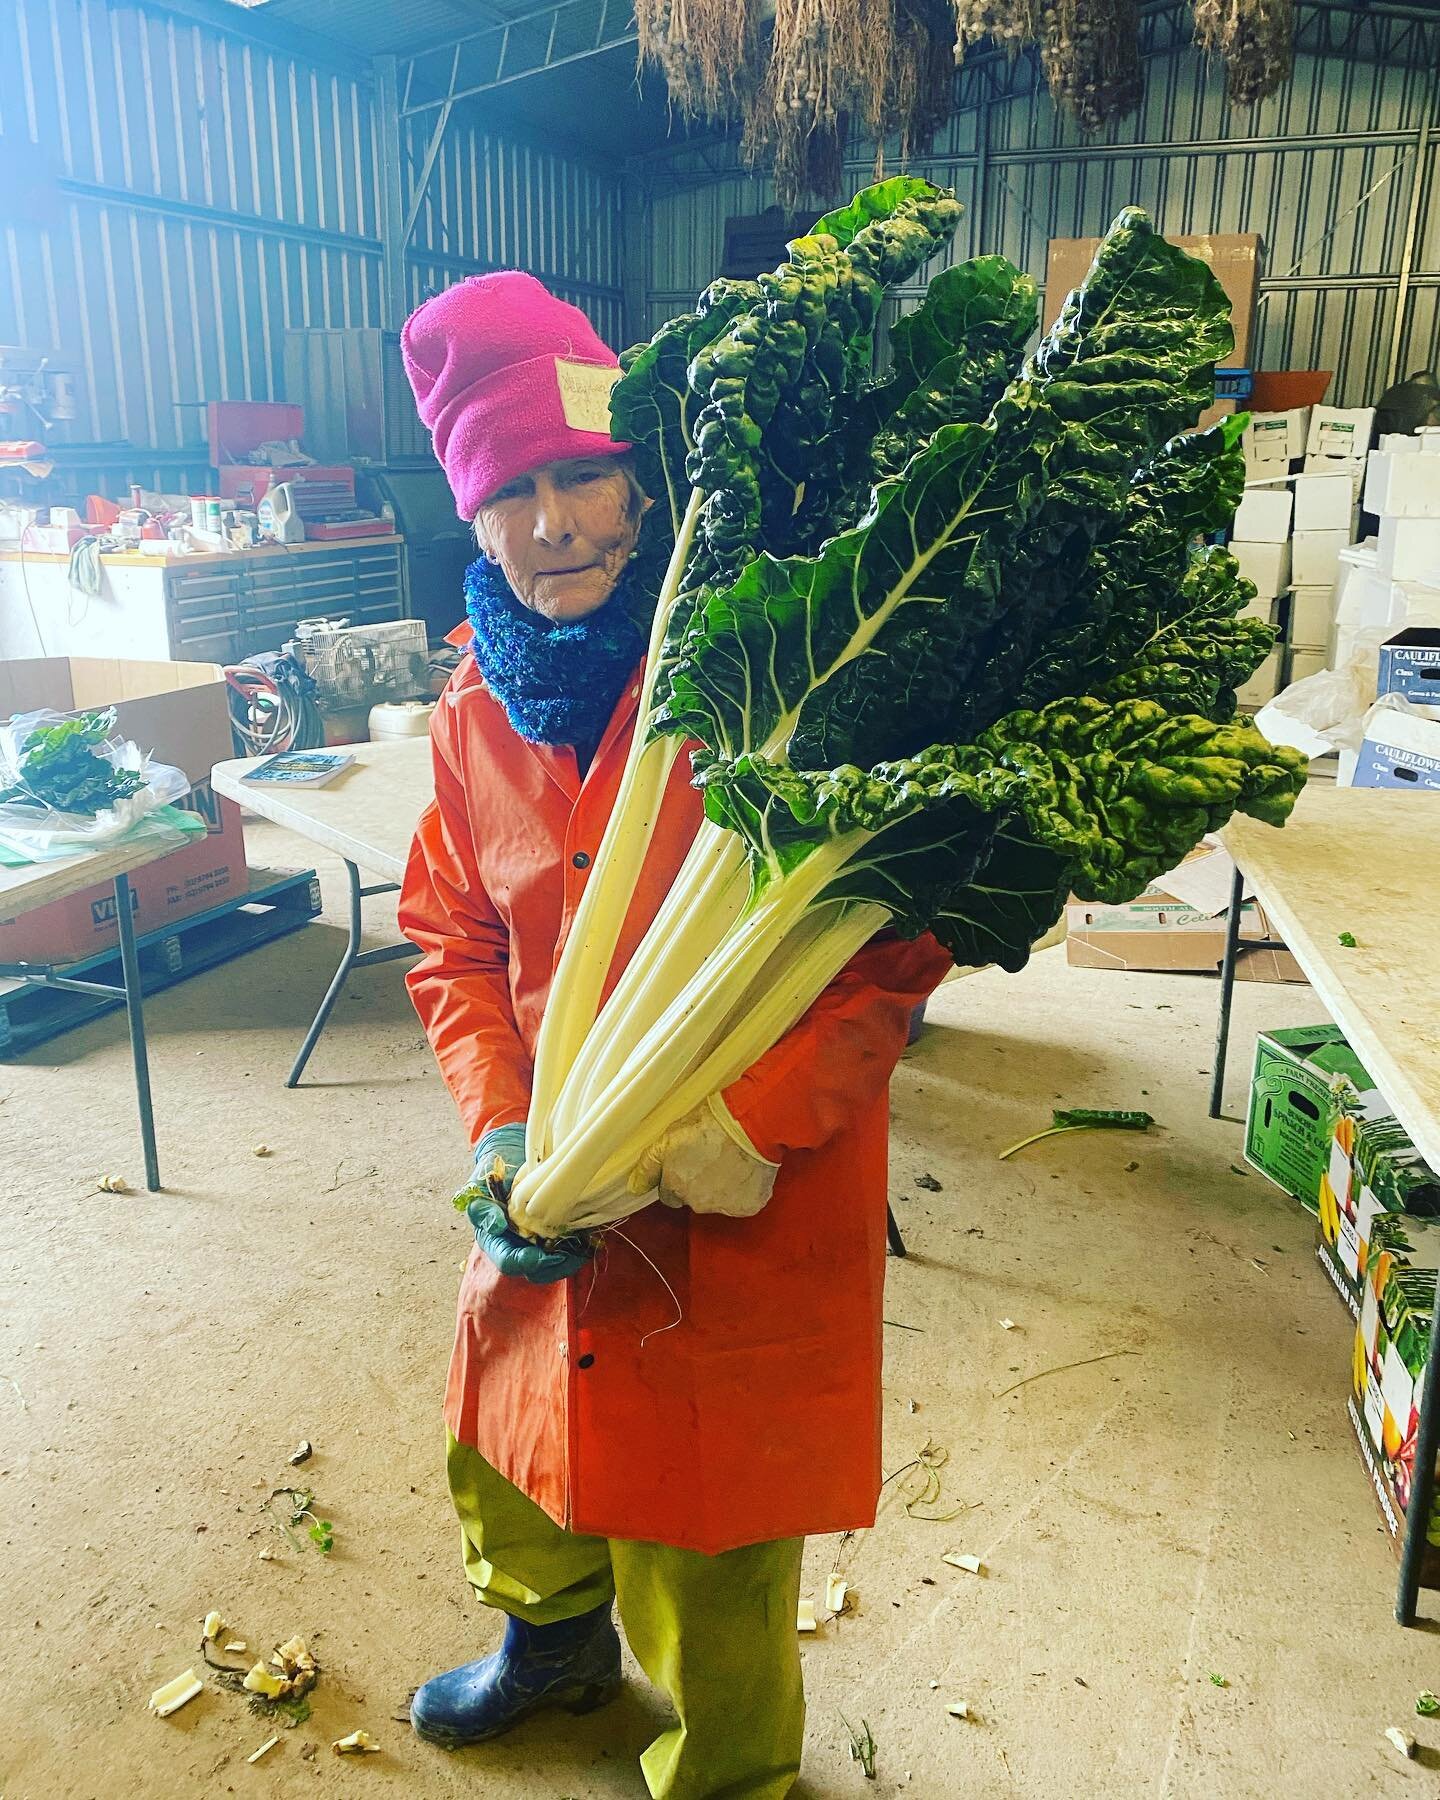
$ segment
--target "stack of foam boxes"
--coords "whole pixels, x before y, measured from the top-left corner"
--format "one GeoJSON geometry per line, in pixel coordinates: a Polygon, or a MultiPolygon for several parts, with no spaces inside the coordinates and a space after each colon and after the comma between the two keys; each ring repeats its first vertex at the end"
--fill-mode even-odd
{"type": "MultiPolygon", "coordinates": [[[[1257,592],[1247,611],[1271,623],[1283,625],[1282,597],[1288,593],[1291,579],[1291,533],[1293,498],[1289,488],[1292,468],[1298,467],[1305,453],[1312,408],[1304,406],[1286,411],[1253,413],[1243,439],[1246,468],[1246,490],[1234,522],[1230,547],[1239,565],[1240,574],[1255,585],[1257,592]]],[[[1242,707],[1258,708],[1272,698],[1284,683],[1284,641],[1237,692],[1242,707]]]]}
{"type": "Polygon", "coordinates": [[[1440,430],[1423,430],[1417,435],[1387,434],[1370,456],[1363,491],[1363,510],[1378,520],[1377,536],[1344,552],[1336,618],[1333,667],[1342,667],[1361,646],[1410,627],[1440,625],[1440,430]]]}
{"type": "Polygon", "coordinates": [[[1327,668],[1332,644],[1341,552],[1354,541],[1359,495],[1374,416],[1372,409],[1342,409],[1316,406],[1254,416],[1245,436],[1247,488],[1235,521],[1231,547],[1243,574],[1257,585],[1256,612],[1264,611],[1282,631],[1276,653],[1240,691],[1241,704],[1260,706],[1282,687],[1327,668]]]}

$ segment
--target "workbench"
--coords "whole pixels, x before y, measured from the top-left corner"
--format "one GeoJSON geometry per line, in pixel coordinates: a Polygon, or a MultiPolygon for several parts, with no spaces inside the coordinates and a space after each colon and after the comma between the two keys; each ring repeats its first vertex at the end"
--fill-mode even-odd
{"type": "MultiPolygon", "coordinates": [[[[121,988],[127,1011],[147,1186],[153,1193],[160,1185],[144,1021],[143,996],[135,939],[129,874],[171,854],[182,838],[168,833],[127,839],[55,860],[12,867],[0,865],[0,917],[12,918],[108,882],[113,884],[122,974],[121,988]]],[[[0,977],[39,986],[112,997],[118,992],[112,984],[64,976],[61,965],[35,963],[0,963],[0,977]]]]}
{"type": "Polygon", "coordinates": [[[268,786],[245,782],[243,776],[268,758],[237,759],[216,764],[211,778],[215,790],[261,816],[340,856],[346,865],[349,889],[347,945],[285,1083],[295,1087],[352,969],[416,956],[420,952],[408,942],[361,950],[362,899],[398,889],[419,816],[434,792],[429,736],[407,740],[362,743],[346,747],[355,757],[354,763],[331,781],[319,786],[268,786]],[[377,883],[364,886],[360,870],[381,877],[377,883]]]}
{"type": "MultiPolygon", "coordinates": [[[[1311,783],[1281,831],[1238,815],[1220,835],[1237,865],[1229,914],[1211,1114],[1220,1115],[1243,886],[1249,886],[1348,1042],[1430,1166],[1440,1170],[1440,924],[1436,893],[1440,869],[1440,794],[1361,788],[1333,788],[1311,783]]],[[[1414,1483],[1406,1520],[1396,1615],[1402,1624],[1414,1623],[1440,1422],[1440,1310],[1436,1305],[1418,1429],[1414,1483]]]]}
{"type": "Polygon", "coordinates": [[[403,538],[387,535],[195,554],[101,553],[101,591],[91,596],[70,586],[68,556],[0,549],[0,657],[73,655],[235,663],[246,656],[280,649],[301,618],[342,617],[355,626],[409,617],[403,538]]]}

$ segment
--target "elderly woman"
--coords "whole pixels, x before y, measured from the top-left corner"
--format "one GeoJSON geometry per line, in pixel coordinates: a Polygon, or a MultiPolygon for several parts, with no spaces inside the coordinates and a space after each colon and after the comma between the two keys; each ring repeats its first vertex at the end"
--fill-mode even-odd
{"type": "MultiPolygon", "coordinates": [[[[613,1606],[642,1671],[669,1697],[677,1718],[640,1759],[652,1796],[780,1800],[799,1771],[805,1717],[796,1631],[803,1535],[871,1524],[878,1492],[888,1082],[914,1008],[948,966],[934,942],[869,944],[796,1027],[709,1109],[704,1142],[657,1146],[660,1195],[593,1259],[521,1239],[496,1203],[470,1206],[477,1239],[463,1281],[445,1404],[448,1484],[461,1524],[465,1572],[481,1599],[507,1616],[501,1649],[425,1682],[412,1704],[416,1732],[448,1748],[492,1738],[543,1707],[589,1711],[619,1690],[622,1659],[613,1606]]],[[[401,927],[422,951],[409,987],[481,1167],[521,1165],[534,1047],[554,968],[616,794],[636,711],[646,621],[626,578],[647,504],[606,424],[616,361],[581,314],[520,272],[473,277],[424,304],[404,328],[404,362],[462,518],[473,522],[482,557],[467,574],[468,651],[433,716],[435,799],[420,821],[400,901],[401,927]]],[[[702,815],[683,757],[667,794],[610,977],[618,976],[674,877],[702,815]]]]}

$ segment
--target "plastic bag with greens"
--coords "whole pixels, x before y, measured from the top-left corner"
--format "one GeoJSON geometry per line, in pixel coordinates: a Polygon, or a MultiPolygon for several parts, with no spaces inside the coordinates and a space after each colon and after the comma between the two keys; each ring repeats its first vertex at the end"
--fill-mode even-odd
{"type": "Polygon", "coordinates": [[[176,846],[204,826],[202,820],[172,805],[187,793],[190,783],[182,770],[159,762],[116,732],[114,710],[67,715],[47,710],[19,715],[0,726],[0,860],[11,864],[51,860],[122,839],[161,832],[174,836],[176,846]]]}

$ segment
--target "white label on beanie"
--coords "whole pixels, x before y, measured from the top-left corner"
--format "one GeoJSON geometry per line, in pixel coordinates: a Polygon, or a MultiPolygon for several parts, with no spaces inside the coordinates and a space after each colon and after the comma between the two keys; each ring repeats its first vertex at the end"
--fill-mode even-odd
{"type": "Polygon", "coordinates": [[[556,357],[555,363],[558,386],[565,423],[572,429],[608,437],[611,431],[610,412],[610,395],[622,372],[617,368],[556,357]]]}

